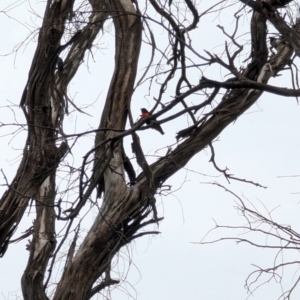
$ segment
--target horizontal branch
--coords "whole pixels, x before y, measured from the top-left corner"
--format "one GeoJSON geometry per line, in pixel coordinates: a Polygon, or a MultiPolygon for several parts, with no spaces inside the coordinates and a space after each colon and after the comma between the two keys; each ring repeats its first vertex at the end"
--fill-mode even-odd
{"type": "Polygon", "coordinates": [[[291,246],[271,245],[267,245],[255,243],[249,240],[245,239],[238,238],[232,237],[225,237],[227,238],[222,238],[211,241],[205,242],[191,242],[194,244],[200,244],[202,245],[207,244],[211,244],[216,243],[222,241],[232,240],[236,242],[236,244],[243,243],[241,242],[247,243],[253,246],[260,248],[268,248],[286,250],[299,250],[299,247],[297,246],[291,246]]]}
{"type": "Polygon", "coordinates": [[[200,81],[200,84],[204,87],[208,88],[217,87],[221,87],[227,89],[251,88],[254,89],[263,91],[282,96],[291,97],[295,97],[300,96],[300,89],[295,90],[295,89],[284,88],[266,84],[250,80],[240,80],[242,81],[237,80],[231,81],[233,80],[222,82],[211,80],[203,76],[200,81]]]}

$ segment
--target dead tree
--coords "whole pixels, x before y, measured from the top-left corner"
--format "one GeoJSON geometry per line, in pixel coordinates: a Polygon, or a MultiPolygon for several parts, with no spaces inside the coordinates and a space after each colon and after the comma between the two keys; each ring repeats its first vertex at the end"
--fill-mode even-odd
{"type": "MultiPolygon", "coordinates": [[[[298,256],[300,234],[289,225],[282,225],[273,220],[272,213],[269,211],[263,214],[250,202],[246,199],[243,199],[239,196],[218,183],[213,183],[217,186],[223,189],[230,194],[234,196],[235,202],[235,207],[238,212],[243,218],[243,224],[230,226],[216,223],[214,227],[199,244],[210,244],[228,240],[233,241],[237,244],[247,244],[257,248],[272,250],[278,252],[274,256],[273,264],[267,267],[262,267],[257,265],[253,265],[255,269],[248,276],[245,281],[245,288],[249,294],[253,294],[259,287],[272,281],[281,283],[285,277],[283,274],[287,269],[292,270],[293,275],[297,273],[299,260],[294,260],[287,258],[282,258],[293,252],[298,256]],[[230,235],[217,239],[210,239],[210,232],[220,229],[227,229],[230,235]],[[260,242],[262,237],[265,242],[260,242]]],[[[284,289],[278,299],[283,300],[291,299],[300,281],[300,276],[296,277],[293,281],[292,279],[289,287],[284,289]]]]}
{"type": "MultiPolygon", "coordinates": [[[[14,179],[9,183],[0,203],[0,252],[3,257],[8,248],[14,233],[32,199],[36,205],[36,216],[33,227],[29,232],[33,238],[28,246],[29,254],[28,263],[22,279],[22,288],[24,299],[48,299],[47,292],[49,278],[46,274],[47,267],[52,268],[61,245],[66,239],[57,244],[55,229],[55,222],[67,222],[66,236],[75,225],[75,237],[70,247],[62,274],[52,299],[88,299],[103,289],[119,282],[110,278],[111,261],[121,248],[145,234],[158,234],[154,230],[140,231],[147,226],[160,222],[162,218],[156,214],[155,196],[164,183],[174,174],[185,166],[190,159],[212,143],[226,127],[237,119],[254,104],[264,92],[290,97],[300,96],[300,89],[268,85],[268,80],[277,75],[285,68],[292,68],[293,60],[300,54],[299,25],[296,17],[287,22],[284,14],[291,11],[291,0],[280,1],[276,0],[261,1],[243,0],[236,2],[236,26],[232,35],[220,26],[226,40],[223,56],[195,49],[190,42],[190,35],[205,23],[198,23],[209,12],[219,8],[220,13],[227,8],[216,3],[204,11],[189,0],[166,3],[156,0],[143,3],[127,0],[98,1],[94,0],[84,1],[80,6],[73,0],[48,0],[38,38],[36,50],[20,102],[20,106],[27,120],[28,134],[23,153],[23,157],[14,179]],[[71,101],[67,93],[68,86],[97,37],[102,34],[105,22],[111,18],[115,33],[115,61],[114,70],[98,129],[94,129],[95,137],[94,147],[83,158],[77,181],[77,197],[63,215],[61,201],[57,196],[55,178],[63,161],[72,151],[69,141],[75,136],[79,139],[87,133],[69,135],[63,131],[64,116],[71,101]],[[131,99],[134,91],[142,41],[146,33],[152,48],[152,53],[161,53],[161,62],[169,66],[168,70],[149,77],[144,76],[138,82],[154,82],[159,75],[164,78],[162,82],[157,81],[159,91],[149,117],[135,122],[131,110],[131,99]],[[154,123],[164,124],[187,114],[192,124],[177,133],[177,145],[154,163],[148,164],[138,134],[139,130],[150,130],[154,123]],[[96,201],[100,199],[99,213],[81,244],[77,247],[78,228],[76,218],[89,201],[96,201]],[[250,30],[251,47],[248,62],[245,67],[238,65],[237,59],[244,51],[237,38],[240,17],[250,11],[252,15],[250,30]],[[160,49],[150,24],[158,24],[169,34],[169,49],[160,49]],[[217,64],[231,75],[226,81],[206,78],[205,70],[217,64]],[[136,176],[127,149],[123,146],[124,137],[132,136],[132,150],[141,172],[136,176]],[[200,81],[189,74],[190,70],[197,69],[203,74],[200,81]],[[167,102],[163,95],[168,90],[173,96],[172,101],[167,102]],[[276,33],[268,38],[268,25],[276,29],[276,33]],[[198,103],[189,101],[190,97],[198,93],[198,103]],[[179,13],[183,8],[188,18],[179,13]],[[101,283],[95,284],[99,278],[103,278],[101,283]],[[203,108],[210,110],[203,115],[203,108]],[[125,129],[127,121],[130,129],[125,129]],[[82,21],[82,15],[88,16],[82,21]]],[[[145,72],[151,71],[153,55],[145,72]]]]}

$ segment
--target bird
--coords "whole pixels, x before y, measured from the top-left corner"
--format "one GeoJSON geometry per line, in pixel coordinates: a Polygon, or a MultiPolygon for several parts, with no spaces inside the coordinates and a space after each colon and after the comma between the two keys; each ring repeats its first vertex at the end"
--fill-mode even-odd
{"type": "MultiPolygon", "coordinates": [[[[162,135],[165,134],[159,123],[158,123],[156,119],[153,119],[148,121],[147,120],[146,124],[151,125],[152,128],[160,132],[162,135]]],[[[142,119],[146,119],[151,116],[150,112],[148,112],[148,110],[144,108],[141,108],[141,110],[142,114],[140,115],[142,119]]]]}

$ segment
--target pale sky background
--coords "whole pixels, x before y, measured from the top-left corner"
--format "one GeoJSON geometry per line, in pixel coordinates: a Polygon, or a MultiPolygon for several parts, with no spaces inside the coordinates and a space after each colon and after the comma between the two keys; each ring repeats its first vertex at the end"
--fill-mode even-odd
{"type": "MultiPolygon", "coordinates": [[[[160,236],[145,236],[123,249],[117,258],[118,264],[111,277],[125,281],[120,285],[112,288],[112,293],[102,292],[109,298],[123,300],[129,299],[150,300],[244,299],[248,297],[255,300],[278,299],[282,292],[292,286],[300,275],[300,270],[296,266],[285,270],[282,285],[273,281],[262,286],[249,296],[243,285],[248,274],[255,270],[253,264],[264,268],[272,266],[276,252],[266,249],[257,249],[247,244],[236,245],[234,241],[226,241],[209,245],[196,245],[216,223],[224,225],[244,225],[245,221],[237,211],[234,197],[215,186],[206,183],[217,181],[254,204],[258,210],[267,216],[270,210],[274,220],[282,224],[291,225],[294,230],[300,232],[299,209],[300,192],[299,177],[278,177],[300,174],[300,134],[300,109],[295,99],[280,97],[265,93],[255,105],[220,135],[219,141],[214,143],[217,162],[220,168],[228,167],[234,176],[257,182],[269,188],[263,189],[232,180],[230,185],[211,165],[209,148],[195,156],[182,171],[165,183],[172,186],[172,193],[165,192],[163,197],[157,196],[159,215],[165,218],[159,225],[160,236]]],[[[1,12],[0,19],[2,47],[0,53],[1,75],[0,123],[24,123],[23,113],[18,107],[36,45],[34,41],[20,48],[17,55],[5,56],[18,44],[23,42],[32,29],[32,24],[40,24],[40,20],[30,11],[27,1],[8,13],[14,20],[1,12]],[[14,105],[13,110],[6,105],[14,105]]],[[[91,106],[85,110],[94,117],[89,117],[76,113],[65,118],[64,129],[65,133],[81,132],[98,126],[101,106],[105,99],[113,64],[113,34],[107,34],[100,40],[101,50],[85,58],[84,64],[69,87],[69,94],[79,107],[91,106]]],[[[20,280],[28,259],[26,240],[10,246],[8,251],[0,261],[0,299],[22,299],[20,280]]],[[[0,127],[1,145],[0,167],[11,182],[19,163],[26,133],[12,134],[20,128],[13,125],[9,127],[0,127]]],[[[204,18],[200,23],[207,21],[207,26],[200,36],[193,37],[194,47],[203,55],[203,48],[218,53],[222,52],[225,38],[215,25],[232,26],[233,20],[229,10],[225,15],[204,18]]],[[[165,145],[174,145],[176,132],[185,127],[187,122],[184,118],[162,126],[166,133],[163,137],[153,130],[138,132],[149,162],[156,161],[156,149],[163,148],[159,154],[165,153],[165,145]]],[[[152,97],[157,95],[157,91],[147,97],[149,85],[144,85],[137,90],[132,99],[133,112],[138,119],[140,107],[152,108],[153,104],[152,97]]],[[[68,160],[78,167],[82,156],[93,143],[92,137],[80,139],[75,151],[77,158],[70,156],[68,160]]],[[[206,241],[244,233],[240,231],[218,230],[207,236],[206,241]]],[[[29,213],[24,218],[14,238],[31,226],[35,214],[29,213]]],[[[279,256],[278,261],[300,260],[296,251],[279,256]]],[[[270,82],[284,87],[291,86],[286,75],[270,82]]],[[[161,43],[167,42],[163,30],[153,26],[157,40],[161,43]]],[[[204,74],[209,77],[219,76],[224,79],[225,72],[217,68],[204,74]]],[[[140,71],[150,61],[146,51],[138,67],[140,71]]],[[[39,12],[43,11],[44,3],[32,1],[31,5],[39,12]]],[[[90,226],[96,210],[85,219],[84,224],[90,226]]],[[[5,190],[5,180],[0,173],[1,196],[5,190]]],[[[52,281],[60,277],[58,269],[62,264],[53,271],[52,281]]],[[[300,299],[300,290],[300,286],[292,295],[292,299],[300,299]]],[[[12,2],[5,0],[0,3],[0,11],[12,2]]],[[[243,17],[242,23],[248,31],[248,21],[243,17]]],[[[260,243],[268,243],[267,239],[256,237],[260,243]]],[[[198,12],[204,11],[205,7],[201,4],[198,12]]],[[[200,73],[194,72],[197,79],[201,77],[200,73]]],[[[167,93],[164,101],[169,101],[167,93]]],[[[64,184],[58,179],[56,184],[64,184]]],[[[196,95],[192,100],[197,101],[196,95]]],[[[246,238],[251,236],[241,235],[246,238]]]]}

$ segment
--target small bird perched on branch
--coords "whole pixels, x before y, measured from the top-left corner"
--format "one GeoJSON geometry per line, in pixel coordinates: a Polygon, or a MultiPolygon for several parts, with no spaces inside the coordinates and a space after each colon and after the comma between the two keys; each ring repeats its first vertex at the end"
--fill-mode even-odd
{"type": "MultiPolygon", "coordinates": [[[[160,125],[157,121],[156,119],[154,119],[147,121],[146,124],[151,125],[152,128],[158,131],[159,131],[163,136],[164,132],[160,125]]],[[[141,116],[142,119],[145,119],[151,116],[151,115],[148,111],[147,109],[143,108],[141,110],[142,113],[141,116]]]]}

